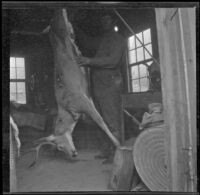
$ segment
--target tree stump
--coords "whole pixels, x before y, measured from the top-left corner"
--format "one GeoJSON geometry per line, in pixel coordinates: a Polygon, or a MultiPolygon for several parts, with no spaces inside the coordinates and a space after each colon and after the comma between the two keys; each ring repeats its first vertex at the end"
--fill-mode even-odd
{"type": "Polygon", "coordinates": [[[135,184],[136,186],[139,181],[139,177],[137,173],[134,165],[133,156],[133,148],[135,140],[135,138],[131,138],[124,143],[124,146],[117,148],[114,158],[114,165],[110,182],[109,186],[113,189],[111,190],[120,191],[130,191],[133,187],[135,184]]]}

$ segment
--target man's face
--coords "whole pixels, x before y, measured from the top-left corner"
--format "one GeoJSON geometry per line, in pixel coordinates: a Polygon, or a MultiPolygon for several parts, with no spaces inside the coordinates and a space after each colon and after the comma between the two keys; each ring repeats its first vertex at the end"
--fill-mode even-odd
{"type": "Polygon", "coordinates": [[[113,27],[114,24],[113,21],[112,17],[108,15],[106,15],[102,17],[101,20],[101,24],[104,31],[110,31],[113,27]]]}

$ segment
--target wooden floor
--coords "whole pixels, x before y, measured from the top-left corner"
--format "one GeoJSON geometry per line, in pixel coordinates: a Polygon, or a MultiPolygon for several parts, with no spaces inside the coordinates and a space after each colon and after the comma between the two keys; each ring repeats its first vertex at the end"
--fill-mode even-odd
{"type": "Polygon", "coordinates": [[[27,168],[31,163],[33,159],[33,153],[30,153],[20,159],[17,164],[18,192],[54,191],[112,191],[108,189],[108,185],[112,169],[112,165],[103,165],[101,160],[97,160],[93,157],[99,152],[97,151],[85,151],[87,150],[79,151],[78,157],[73,161],[67,160],[63,153],[59,152],[55,154],[52,150],[50,146],[46,146],[41,150],[37,164],[31,168],[27,168]]]}

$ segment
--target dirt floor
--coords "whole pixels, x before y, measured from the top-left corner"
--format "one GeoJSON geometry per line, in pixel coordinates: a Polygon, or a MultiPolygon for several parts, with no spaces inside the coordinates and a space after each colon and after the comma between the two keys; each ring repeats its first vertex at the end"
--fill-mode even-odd
{"type": "Polygon", "coordinates": [[[99,152],[97,151],[90,151],[86,150],[78,151],[79,155],[73,160],[68,160],[64,154],[60,152],[56,152],[52,150],[51,146],[45,146],[41,149],[37,163],[33,167],[29,168],[29,166],[33,161],[34,157],[34,153],[29,153],[24,156],[18,160],[17,165],[18,191],[20,192],[57,191],[112,191],[108,187],[110,176],[112,169],[112,164],[102,164],[102,160],[98,160],[93,157],[99,152]]]}

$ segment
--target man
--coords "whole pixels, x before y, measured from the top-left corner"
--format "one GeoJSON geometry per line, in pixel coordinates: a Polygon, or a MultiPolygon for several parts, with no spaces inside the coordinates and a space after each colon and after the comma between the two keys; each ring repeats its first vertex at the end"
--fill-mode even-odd
{"type": "MultiPolygon", "coordinates": [[[[92,80],[94,101],[97,108],[104,120],[115,137],[119,140],[121,140],[121,111],[121,90],[122,86],[121,67],[123,64],[123,56],[125,49],[125,41],[121,35],[114,31],[114,24],[115,26],[114,16],[107,12],[101,17],[101,26],[104,32],[99,42],[99,46],[96,53],[95,57],[86,57],[82,56],[77,58],[77,63],[81,66],[89,66],[91,69],[91,78],[92,80]]],[[[114,150],[113,146],[110,141],[105,134],[102,133],[101,138],[102,149],[101,154],[96,156],[96,158],[103,158],[107,159],[104,163],[111,162],[114,155],[114,150]]]]}

